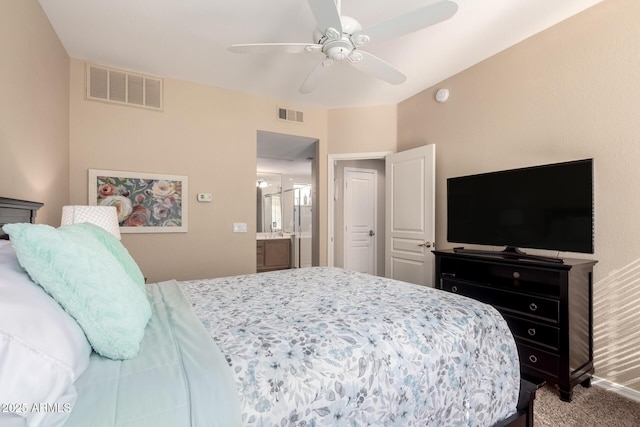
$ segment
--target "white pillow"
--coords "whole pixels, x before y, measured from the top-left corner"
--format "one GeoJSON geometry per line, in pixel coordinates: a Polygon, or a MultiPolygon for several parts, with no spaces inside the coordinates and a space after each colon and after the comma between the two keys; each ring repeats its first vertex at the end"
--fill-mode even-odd
{"type": "Polygon", "coordinates": [[[0,402],[11,412],[24,418],[29,427],[47,427],[62,424],[73,406],[76,396],[74,382],[88,366],[91,348],[83,332],[73,318],[39,286],[32,282],[27,274],[20,266],[14,250],[8,241],[0,240],[0,385],[0,402]]]}

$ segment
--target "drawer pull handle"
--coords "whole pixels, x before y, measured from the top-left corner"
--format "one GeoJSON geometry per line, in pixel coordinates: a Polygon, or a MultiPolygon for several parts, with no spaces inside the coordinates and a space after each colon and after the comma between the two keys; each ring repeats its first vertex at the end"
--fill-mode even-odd
{"type": "Polygon", "coordinates": [[[454,293],[456,293],[458,290],[457,286],[452,286],[451,291],[454,293]]]}
{"type": "Polygon", "coordinates": [[[535,328],[532,328],[528,329],[528,334],[531,336],[535,336],[536,334],[536,330],[535,328]]]}
{"type": "Polygon", "coordinates": [[[535,355],[531,355],[530,354],[529,359],[532,363],[537,363],[538,359],[535,355]]]}
{"type": "Polygon", "coordinates": [[[535,303],[531,303],[529,306],[529,308],[531,311],[535,311],[539,308],[538,307],[535,303]]]}
{"type": "Polygon", "coordinates": [[[515,279],[519,279],[520,277],[520,273],[516,271],[512,273],[513,278],[515,279]]]}

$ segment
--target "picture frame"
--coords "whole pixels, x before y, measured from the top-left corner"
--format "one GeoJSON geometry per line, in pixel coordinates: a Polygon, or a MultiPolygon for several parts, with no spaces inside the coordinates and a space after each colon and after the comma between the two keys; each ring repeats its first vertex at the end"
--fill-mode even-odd
{"type": "Polygon", "coordinates": [[[121,233],[172,233],[188,231],[188,176],[137,172],[118,171],[97,169],[88,169],[88,205],[97,205],[116,206],[118,213],[118,218],[121,233]]]}

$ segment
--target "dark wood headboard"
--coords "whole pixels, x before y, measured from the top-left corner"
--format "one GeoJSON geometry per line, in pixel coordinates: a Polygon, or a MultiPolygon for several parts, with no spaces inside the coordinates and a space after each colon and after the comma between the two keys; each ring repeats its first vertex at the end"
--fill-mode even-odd
{"type": "Polygon", "coordinates": [[[33,223],[35,220],[37,210],[43,205],[43,203],[28,201],[6,198],[0,197],[0,235],[0,239],[8,239],[8,237],[1,229],[4,224],[15,223],[33,223]]]}

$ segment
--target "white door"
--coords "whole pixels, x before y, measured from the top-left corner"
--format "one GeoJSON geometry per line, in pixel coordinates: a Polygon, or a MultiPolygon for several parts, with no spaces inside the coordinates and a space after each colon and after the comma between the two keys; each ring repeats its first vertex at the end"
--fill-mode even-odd
{"type": "Polygon", "coordinates": [[[344,168],[344,245],[344,265],[345,269],[376,275],[376,238],[375,233],[377,198],[377,171],[368,169],[344,168]]]}
{"type": "Polygon", "coordinates": [[[385,251],[385,276],[399,280],[433,287],[434,265],[432,250],[435,243],[435,217],[434,213],[435,199],[435,145],[428,145],[386,156],[386,228],[385,251]]]}

